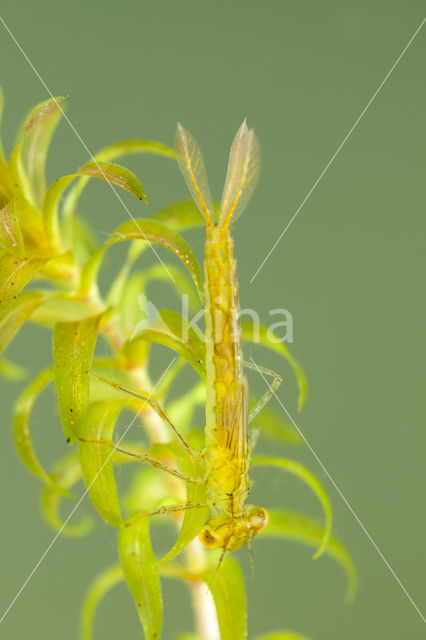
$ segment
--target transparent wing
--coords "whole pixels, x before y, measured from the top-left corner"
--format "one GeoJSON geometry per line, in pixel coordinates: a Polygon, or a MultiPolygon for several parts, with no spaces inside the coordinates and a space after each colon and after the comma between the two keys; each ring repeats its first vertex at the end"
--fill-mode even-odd
{"type": "Polygon", "coordinates": [[[193,199],[197,205],[207,224],[214,224],[214,212],[213,203],[202,156],[198,144],[191,134],[178,123],[175,139],[175,144],[178,163],[185,181],[193,199]]]}
{"type": "Polygon", "coordinates": [[[249,130],[245,120],[237,133],[232,144],[230,154],[226,179],[222,199],[219,218],[219,224],[225,227],[229,226],[235,222],[244,210],[250,198],[258,179],[260,168],[260,150],[259,145],[253,130],[249,130]]]}
{"type": "Polygon", "coordinates": [[[223,420],[222,431],[219,444],[230,452],[233,458],[239,461],[241,472],[243,472],[247,469],[249,462],[248,423],[248,389],[247,380],[245,377],[244,380],[235,382],[232,388],[225,397],[223,409],[223,420]]]}

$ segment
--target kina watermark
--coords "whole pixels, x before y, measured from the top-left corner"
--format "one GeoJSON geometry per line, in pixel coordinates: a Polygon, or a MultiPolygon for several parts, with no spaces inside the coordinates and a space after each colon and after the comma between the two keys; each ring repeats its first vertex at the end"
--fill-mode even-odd
{"type": "MultiPolygon", "coordinates": [[[[253,342],[260,342],[265,333],[269,342],[293,344],[294,336],[294,328],[293,317],[290,311],[284,308],[276,308],[269,310],[267,321],[263,320],[255,309],[249,307],[241,309],[235,318],[231,315],[228,309],[219,298],[214,301],[214,307],[210,316],[214,317],[215,332],[216,338],[225,337],[229,332],[234,333],[240,331],[240,324],[250,327],[250,337],[253,342]]],[[[132,339],[144,331],[151,329],[167,333],[179,331],[178,337],[186,342],[194,335],[203,342],[205,338],[205,310],[201,309],[192,314],[189,295],[185,294],[181,295],[181,314],[173,314],[176,321],[170,326],[170,316],[158,309],[155,304],[144,295],[140,293],[138,300],[140,318],[136,324],[132,335],[132,339]]]]}

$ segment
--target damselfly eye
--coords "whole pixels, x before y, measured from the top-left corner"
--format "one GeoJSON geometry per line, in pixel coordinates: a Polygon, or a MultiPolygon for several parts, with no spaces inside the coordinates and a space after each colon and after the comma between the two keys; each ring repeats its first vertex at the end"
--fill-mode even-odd
{"type": "Polygon", "coordinates": [[[206,547],[211,549],[218,548],[223,546],[223,539],[215,536],[207,529],[200,530],[199,537],[201,543],[206,547]]]}
{"type": "Polygon", "coordinates": [[[251,526],[254,531],[254,535],[261,532],[266,526],[268,522],[269,517],[268,513],[265,508],[257,507],[252,507],[250,515],[250,522],[251,526]]]}

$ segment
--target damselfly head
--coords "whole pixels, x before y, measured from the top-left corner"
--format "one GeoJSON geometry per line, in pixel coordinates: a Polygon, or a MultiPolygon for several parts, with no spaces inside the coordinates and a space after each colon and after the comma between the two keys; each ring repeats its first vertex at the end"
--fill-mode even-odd
{"type": "Polygon", "coordinates": [[[213,516],[208,520],[199,534],[199,541],[206,547],[211,549],[220,548],[225,550],[234,551],[240,548],[246,544],[266,527],[268,520],[268,512],[263,508],[252,505],[247,505],[243,514],[239,516],[233,516],[229,514],[221,514],[213,516]]]}

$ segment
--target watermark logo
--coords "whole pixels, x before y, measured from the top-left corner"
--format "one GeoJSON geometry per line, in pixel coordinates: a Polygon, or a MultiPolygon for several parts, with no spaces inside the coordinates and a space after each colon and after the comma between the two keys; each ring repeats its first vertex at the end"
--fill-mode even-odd
{"type": "MultiPolygon", "coordinates": [[[[263,320],[255,309],[249,308],[240,309],[239,320],[244,323],[248,322],[252,328],[252,342],[261,342],[261,336],[265,334],[270,343],[293,343],[294,331],[293,316],[289,310],[282,308],[274,308],[269,311],[267,321],[263,320]]],[[[132,338],[143,331],[153,329],[163,332],[170,332],[170,328],[153,302],[148,299],[145,295],[141,293],[138,297],[138,303],[141,316],[133,331],[132,338]]],[[[200,309],[197,313],[191,314],[188,294],[182,294],[181,299],[181,333],[180,338],[185,342],[189,340],[191,331],[202,341],[204,341],[205,333],[204,323],[205,315],[204,309],[200,309]]],[[[225,337],[234,327],[238,331],[239,323],[233,323],[229,329],[229,314],[226,308],[222,307],[220,299],[216,299],[213,314],[216,336],[225,337]]]]}

